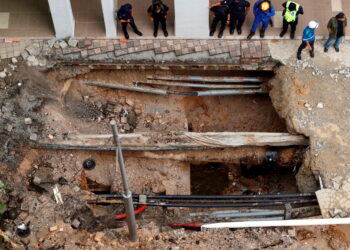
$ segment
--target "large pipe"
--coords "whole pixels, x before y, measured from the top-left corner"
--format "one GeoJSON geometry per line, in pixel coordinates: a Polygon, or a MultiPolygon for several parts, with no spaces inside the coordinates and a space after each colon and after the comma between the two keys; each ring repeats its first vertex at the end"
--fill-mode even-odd
{"type": "Polygon", "coordinates": [[[128,181],[124,164],[124,161],[121,147],[120,142],[118,135],[118,131],[116,125],[117,124],[115,120],[113,120],[109,123],[111,124],[114,140],[114,144],[115,143],[117,148],[116,151],[116,156],[117,160],[116,165],[117,167],[119,164],[119,169],[121,174],[124,191],[123,197],[127,216],[127,221],[129,230],[130,238],[131,241],[136,242],[138,238],[137,236],[136,225],[136,221],[134,211],[133,203],[132,194],[129,188],[128,181]]]}
{"type": "Polygon", "coordinates": [[[237,90],[221,90],[205,91],[183,92],[179,92],[166,90],[156,89],[148,89],[137,87],[130,87],[122,85],[116,84],[110,84],[91,82],[80,82],[80,83],[91,86],[103,87],[121,90],[125,90],[130,91],[146,93],[162,95],[169,95],[174,94],[172,95],[194,96],[214,96],[237,95],[241,95],[262,94],[266,94],[269,92],[259,89],[237,90]]]}
{"type": "Polygon", "coordinates": [[[199,88],[218,89],[253,89],[260,88],[260,86],[258,85],[233,85],[209,84],[205,84],[185,83],[163,83],[149,82],[135,81],[134,83],[136,86],[144,84],[145,85],[155,85],[173,87],[180,87],[199,88]]]}
{"type": "Polygon", "coordinates": [[[202,229],[205,228],[242,228],[246,228],[269,227],[285,227],[306,226],[310,226],[333,225],[339,225],[350,224],[350,218],[335,218],[331,219],[314,219],[292,220],[269,221],[257,221],[235,222],[230,222],[220,223],[208,224],[202,225],[202,229]]]}
{"type": "Polygon", "coordinates": [[[263,83],[262,79],[251,77],[234,77],[226,78],[210,79],[197,76],[192,76],[179,78],[161,77],[148,76],[147,79],[150,80],[156,80],[169,81],[188,82],[186,81],[195,82],[200,82],[217,83],[215,82],[222,83],[241,83],[245,82],[250,83],[263,83]]]}
{"type": "MultiPolygon", "coordinates": [[[[306,193],[304,194],[277,194],[255,195],[147,195],[147,199],[159,199],[180,200],[246,200],[269,199],[280,199],[303,198],[316,198],[316,193],[306,193]]],[[[117,194],[101,194],[96,196],[103,198],[122,198],[122,196],[117,194]]],[[[133,197],[135,200],[141,196],[138,194],[134,194],[133,197]]]]}

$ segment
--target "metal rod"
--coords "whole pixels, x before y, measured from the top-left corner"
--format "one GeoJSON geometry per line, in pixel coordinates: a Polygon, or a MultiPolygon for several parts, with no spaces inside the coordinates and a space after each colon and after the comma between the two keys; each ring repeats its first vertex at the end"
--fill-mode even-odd
{"type": "MultiPolygon", "coordinates": [[[[241,200],[248,199],[246,200],[265,199],[278,199],[301,198],[314,198],[317,196],[313,193],[307,193],[303,194],[279,194],[257,195],[225,195],[221,196],[217,195],[151,195],[147,196],[147,199],[161,199],[182,200],[235,200],[233,199],[241,200]]],[[[122,196],[117,194],[102,194],[100,195],[95,195],[102,198],[122,198],[122,196]]],[[[134,193],[133,198],[137,199],[141,195],[135,194],[134,193]]]]}
{"type": "Polygon", "coordinates": [[[116,164],[116,168],[119,164],[119,167],[121,174],[123,184],[124,192],[123,196],[125,208],[127,216],[127,221],[129,230],[130,238],[131,241],[136,242],[137,240],[136,221],[134,211],[132,195],[131,191],[129,190],[128,181],[125,169],[123,156],[121,147],[118,135],[118,133],[115,119],[110,122],[112,128],[114,139],[114,144],[115,142],[117,148],[116,151],[116,155],[117,159],[116,164]]]}
{"type": "Polygon", "coordinates": [[[224,83],[240,83],[244,82],[255,83],[261,83],[264,81],[262,80],[257,78],[249,77],[236,77],[212,79],[205,78],[197,76],[192,76],[179,78],[161,77],[148,76],[147,79],[150,80],[155,80],[172,81],[176,81],[181,82],[185,81],[196,82],[202,82],[217,83],[215,82],[224,83]]]}
{"type": "Polygon", "coordinates": [[[133,91],[138,92],[155,94],[162,95],[168,95],[173,94],[173,95],[196,96],[212,96],[235,95],[240,95],[261,94],[265,94],[269,92],[265,91],[264,91],[260,89],[236,90],[221,90],[205,91],[183,92],[179,92],[166,90],[156,89],[148,89],[137,87],[129,87],[121,85],[114,84],[110,84],[91,82],[80,82],[86,85],[92,86],[103,87],[121,90],[133,91]]]}
{"type": "Polygon", "coordinates": [[[135,81],[134,83],[136,86],[144,84],[145,85],[157,85],[161,86],[178,87],[200,88],[217,89],[253,89],[260,88],[260,86],[258,85],[231,85],[209,84],[205,84],[185,83],[163,83],[149,82],[135,81]]]}

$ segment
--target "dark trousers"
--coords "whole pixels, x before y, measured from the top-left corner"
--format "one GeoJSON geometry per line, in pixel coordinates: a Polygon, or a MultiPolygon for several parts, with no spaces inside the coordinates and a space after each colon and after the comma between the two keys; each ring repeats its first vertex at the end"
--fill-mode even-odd
{"type": "Polygon", "coordinates": [[[137,27],[134,21],[132,19],[132,21],[128,23],[129,22],[125,22],[121,23],[123,32],[125,37],[129,36],[128,35],[127,27],[129,23],[135,33],[139,32],[137,27]]]}
{"type": "MultiPolygon", "coordinates": [[[[301,55],[302,50],[306,48],[307,47],[307,43],[303,41],[301,45],[299,47],[297,53],[299,55],[301,55]]],[[[311,48],[312,46],[312,51],[309,52],[312,53],[314,52],[314,41],[310,42],[309,41],[311,48]]]]}
{"type": "Polygon", "coordinates": [[[295,20],[297,21],[291,22],[288,23],[284,18],[283,20],[283,25],[282,32],[286,33],[288,29],[289,24],[291,27],[291,33],[295,33],[298,22],[298,19],[295,20]]]}
{"type": "Polygon", "coordinates": [[[215,16],[211,26],[211,32],[215,32],[216,30],[217,25],[220,21],[221,23],[220,32],[223,32],[226,26],[227,18],[226,16],[215,16]]]}
{"type": "Polygon", "coordinates": [[[154,21],[154,32],[157,33],[158,31],[159,23],[161,23],[161,25],[163,32],[166,32],[167,30],[166,19],[164,18],[154,18],[153,23],[154,21]]]}
{"type": "Polygon", "coordinates": [[[230,29],[231,33],[237,26],[237,30],[241,29],[243,24],[245,20],[245,15],[238,15],[231,13],[230,25],[230,29]]]}

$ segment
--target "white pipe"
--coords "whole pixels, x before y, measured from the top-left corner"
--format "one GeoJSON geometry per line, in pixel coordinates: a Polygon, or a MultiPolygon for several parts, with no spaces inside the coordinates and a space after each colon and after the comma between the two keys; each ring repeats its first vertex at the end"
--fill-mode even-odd
{"type": "Polygon", "coordinates": [[[209,224],[202,225],[201,229],[206,228],[243,228],[270,227],[278,227],[301,226],[309,226],[332,225],[337,225],[350,224],[350,218],[335,218],[331,219],[314,219],[292,220],[269,221],[256,221],[234,222],[229,222],[209,224]]]}

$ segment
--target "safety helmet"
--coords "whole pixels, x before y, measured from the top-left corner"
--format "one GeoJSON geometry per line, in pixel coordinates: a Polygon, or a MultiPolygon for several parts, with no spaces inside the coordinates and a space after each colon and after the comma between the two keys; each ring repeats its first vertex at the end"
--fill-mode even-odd
{"type": "Polygon", "coordinates": [[[312,29],[317,29],[319,27],[319,23],[318,23],[315,21],[310,21],[308,25],[309,28],[312,29]]]}
{"type": "Polygon", "coordinates": [[[270,6],[270,3],[266,1],[265,1],[263,2],[262,2],[260,6],[262,11],[266,11],[269,10],[270,6]]]}

